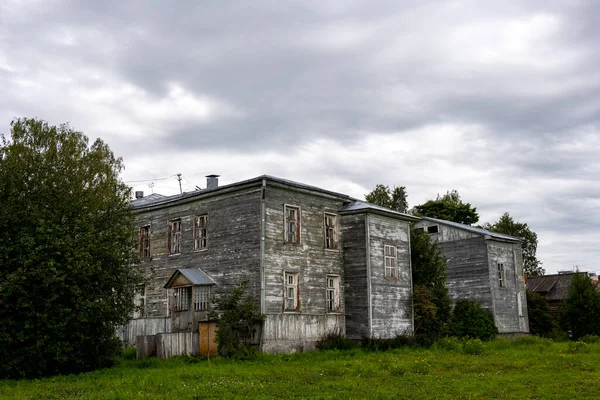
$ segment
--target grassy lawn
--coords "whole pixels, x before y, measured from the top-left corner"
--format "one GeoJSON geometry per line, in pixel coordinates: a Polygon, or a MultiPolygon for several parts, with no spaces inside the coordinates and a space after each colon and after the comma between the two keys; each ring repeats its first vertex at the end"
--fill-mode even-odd
{"type": "Polygon", "coordinates": [[[115,367],[90,373],[37,380],[0,381],[0,399],[168,399],[223,398],[362,398],[469,399],[478,398],[551,399],[600,398],[600,344],[556,343],[535,338],[524,338],[515,342],[497,340],[466,350],[461,346],[435,346],[430,349],[398,349],[381,352],[373,352],[356,349],[341,351],[334,350],[290,355],[262,355],[255,361],[238,362],[220,358],[203,359],[137,360],[124,359],[115,367]]]}

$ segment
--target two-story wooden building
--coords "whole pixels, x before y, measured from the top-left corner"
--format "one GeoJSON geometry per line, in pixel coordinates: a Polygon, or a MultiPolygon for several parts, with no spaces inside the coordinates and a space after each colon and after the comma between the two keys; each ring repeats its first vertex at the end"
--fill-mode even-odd
{"type": "Polygon", "coordinates": [[[258,338],[262,351],[287,352],[313,348],[316,341],[328,332],[337,331],[353,338],[366,336],[384,338],[413,331],[412,291],[409,238],[409,223],[418,218],[363,202],[342,194],[269,176],[264,176],[219,187],[217,175],[209,175],[206,189],[167,197],[158,195],[142,196],[132,201],[140,232],[139,250],[148,283],[140,292],[135,332],[122,332],[122,337],[165,332],[191,332],[198,335],[201,342],[207,319],[213,297],[225,294],[240,281],[249,280],[248,291],[259,299],[261,312],[267,316],[258,338]]]}

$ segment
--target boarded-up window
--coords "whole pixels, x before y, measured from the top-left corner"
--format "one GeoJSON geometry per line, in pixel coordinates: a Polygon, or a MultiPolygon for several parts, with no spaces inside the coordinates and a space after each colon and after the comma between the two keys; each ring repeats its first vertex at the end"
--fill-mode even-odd
{"type": "Polygon", "coordinates": [[[187,287],[179,287],[174,289],[173,302],[173,307],[175,312],[184,311],[188,311],[190,308],[192,289],[191,285],[187,287]]]}
{"type": "Polygon", "coordinates": [[[506,286],[506,280],[504,266],[502,263],[498,263],[497,265],[497,269],[499,286],[501,288],[505,288],[506,286]]]}
{"type": "Polygon", "coordinates": [[[324,244],[325,248],[330,249],[337,249],[337,216],[334,214],[324,213],[324,244]]]}
{"type": "Polygon", "coordinates": [[[295,206],[284,205],[285,223],[284,231],[285,237],[285,242],[292,244],[300,244],[300,208],[295,206]]]}
{"type": "Polygon", "coordinates": [[[326,294],[326,307],[328,312],[336,312],[340,311],[341,307],[340,302],[340,280],[339,276],[328,275],[326,278],[326,287],[327,285],[326,294]]]}
{"type": "Polygon", "coordinates": [[[140,231],[139,235],[140,239],[140,258],[146,260],[151,257],[150,248],[150,225],[140,227],[140,231]]]}
{"type": "Polygon", "coordinates": [[[284,274],[285,282],[284,311],[299,311],[298,290],[298,284],[299,282],[298,277],[298,273],[291,273],[287,272],[284,274]]]}
{"type": "Polygon", "coordinates": [[[396,246],[388,245],[384,245],[384,254],[385,276],[387,278],[391,278],[396,279],[398,278],[397,257],[397,253],[396,246]]]}
{"type": "Polygon", "coordinates": [[[207,249],[207,233],[208,219],[208,215],[200,215],[195,217],[194,230],[194,249],[198,250],[207,249]]]}
{"type": "Polygon", "coordinates": [[[168,246],[169,254],[177,254],[181,252],[181,220],[179,219],[169,221],[168,226],[168,246]]]}
{"type": "Polygon", "coordinates": [[[194,289],[194,311],[204,311],[209,309],[210,295],[210,286],[206,285],[196,286],[194,289]]]}

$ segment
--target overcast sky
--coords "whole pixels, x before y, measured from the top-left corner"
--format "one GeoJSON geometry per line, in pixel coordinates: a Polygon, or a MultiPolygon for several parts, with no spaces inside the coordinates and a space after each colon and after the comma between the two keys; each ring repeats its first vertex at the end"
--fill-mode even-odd
{"type": "Polygon", "coordinates": [[[180,190],[174,175],[181,172],[184,192],[206,186],[205,174],[220,174],[223,185],[266,173],[363,198],[377,183],[407,187],[411,207],[456,188],[463,200],[477,207],[481,222],[495,222],[506,210],[518,221],[527,222],[539,237],[538,257],[549,274],[578,265],[583,270],[600,272],[600,3],[594,0],[486,1],[191,1],[87,1],[0,0],[0,133],[8,134],[14,117],[38,117],[55,124],[67,122],[93,139],[100,136],[126,164],[123,179],[137,190],[173,195],[180,190]]]}

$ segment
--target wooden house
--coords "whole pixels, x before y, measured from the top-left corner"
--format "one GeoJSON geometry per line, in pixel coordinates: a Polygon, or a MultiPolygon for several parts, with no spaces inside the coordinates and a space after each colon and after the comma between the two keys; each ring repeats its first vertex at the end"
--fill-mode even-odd
{"type": "Polygon", "coordinates": [[[218,186],[218,175],[209,175],[207,189],[168,197],[158,195],[142,196],[132,201],[140,233],[139,248],[142,266],[147,276],[147,285],[141,288],[135,318],[121,331],[121,337],[131,342],[139,335],[163,335],[186,333],[193,340],[185,348],[206,342],[201,329],[209,330],[207,317],[213,297],[225,294],[240,281],[248,280],[248,292],[259,300],[260,310],[266,317],[257,339],[261,349],[268,352],[288,352],[312,349],[319,338],[330,332],[339,332],[353,338],[369,337],[386,338],[413,331],[412,289],[409,242],[409,223],[417,218],[357,200],[346,195],[270,176],[264,176],[223,186],[218,186]]]}
{"type": "Polygon", "coordinates": [[[454,222],[426,217],[422,217],[421,221],[414,226],[423,229],[431,235],[432,239],[436,240],[443,256],[447,258],[448,277],[447,286],[452,300],[471,300],[477,302],[493,313],[496,325],[501,334],[528,333],[529,329],[523,267],[522,246],[524,239],[498,233],[454,222]]]}

